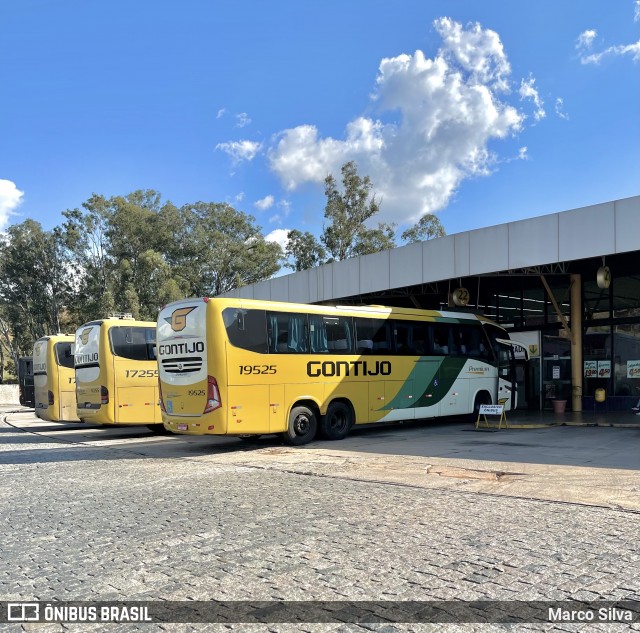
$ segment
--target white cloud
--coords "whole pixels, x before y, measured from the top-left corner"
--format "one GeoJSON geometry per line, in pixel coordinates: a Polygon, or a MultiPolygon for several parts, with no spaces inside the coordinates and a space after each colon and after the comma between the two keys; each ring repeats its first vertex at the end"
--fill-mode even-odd
{"type": "Polygon", "coordinates": [[[586,30],[579,35],[576,41],[576,49],[580,50],[590,49],[594,40],[597,35],[597,31],[594,29],[589,29],[591,30],[586,30]]]}
{"type": "Polygon", "coordinates": [[[216,119],[220,119],[226,113],[226,109],[224,108],[222,108],[218,110],[216,117],[216,119]]]}
{"type": "Polygon", "coordinates": [[[271,195],[267,195],[267,196],[259,200],[254,203],[254,207],[262,211],[263,211],[272,207],[275,201],[274,197],[271,195]]]}
{"type": "MultiPolygon", "coordinates": [[[[592,48],[592,44],[597,34],[596,30],[587,30],[579,35],[576,42],[576,48],[580,51],[581,55],[580,60],[582,64],[599,64],[604,57],[611,56],[618,56],[631,55],[634,62],[640,62],[640,40],[632,44],[611,46],[602,51],[590,54],[585,54],[592,48]]],[[[634,21],[640,21],[640,0],[635,0],[634,5],[634,21]]]]}
{"type": "Polygon", "coordinates": [[[265,241],[273,242],[277,243],[282,247],[283,251],[285,251],[288,240],[287,236],[290,229],[275,229],[265,236],[265,241]]]}
{"type": "Polygon", "coordinates": [[[555,112],[558,117],[567,120],[569,120],[569,115],[563,111],[564,103],[562,98],[559,96],[556,100],[555,105],[555,112]]]}
{"type": "Polygon", "coordinates": [[[250,124],[251,120],[245,112],[236,115],[236,127],[242,128],[250,124]]]}
{"type": "Polygon", "coordinates": [[[601,61],[603,57],[612,55],[617,56],[621,56],[629,54],[631,55],[634,62],[640,62],[640,40],[633,44],[612,46],[599,53],[595,53],[590,55],[581,57],[581,64],[597,64],[601,61]]]}
{"type": "Polygon", "coordinates": [[[511,69],[498,34],[475,23],[465,28],[448,18],[440,18],[433,23],[442,40],[442,46],[433,59],[427,59],[422,51],[381,59],[373,99],[380,113],[385,113],[385,121],[360,116],[347,124],[343,140],[321,136],[314,125],[303,125],[281,132],[268,152],[270,166],[287,189],[292,190],[306,182],[321,183],[330,172],[339,180],[341,165],[355,159],[361,175],[369,175],[382,202],[380,218],[387,221],[413,221],[423,214],[444,208],[465,178],[490,174],[497,157],[488,149],[491,140],[504,138],[519,131],[525,118],[522,112],[501,99],[501,95],[508,92],[511,69]]]}
{"type": "Polygon", "coordinates": [[[278,202],[277,205],[282,211],[285,218],[288,217],[291,211],[291,204],[289,200],[283,199],[278,202]]]}
{"type": "Polygon", "coordinates": [[[539,96],[537,89],[534,87],[535,79],[530,76],[528,80],[521,80],[521,84],[519,90],[521,100],[526,99],[531,99],[535,106],[534,118],[537,122],[547,116],[543,106],[544,103],[539,96]]]}
{"type": "Polygon", "coordinates": [[[230,156],[234,164],[238,164],[244,160],[251,161],[262,148],[262,143],[246,140],[239,141],[220,143],[216,145],[216,149],[223,151],[230,156]]]}
{"type": "Polygon", "coordinates": [[[528,160],[528,150],[527,146],[524,146],[519,149],[518,155],[518,159],[521,160],[528,160]]]}
{"type": "Polygon", "coordinates": [[[0,179],[0,230],[4,230],[13,212],[19,205],[24,194],[24,192],[20,191],[12,181],[3,179],[0,179]]]}

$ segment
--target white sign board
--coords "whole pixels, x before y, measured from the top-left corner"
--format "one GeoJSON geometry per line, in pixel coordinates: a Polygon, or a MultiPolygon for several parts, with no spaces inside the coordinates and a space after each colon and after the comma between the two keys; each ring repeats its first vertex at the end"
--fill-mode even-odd
{"type": "Polygon", "coordinates": [[[502,415],[504,409],[504,405],[480,405],[479,414],[482,415],[502,415]]]}
{"type": "Polygon", "coordinates": [[[555,364],[552,368],[552,379],[560,379],[560,366],[555,366],[555,364]]]}
{"type": "MultiPolygon", "coordinates": [[[[516,343],[526,350],[527,350],[529,357],[538,357],[540,353],[540,332],[510,332],[509,335],[510,340],[516,343]]],[[[521,348],[514,347],[515,358],[525,358],[521,348]]]]}
{"type": "Polygon", "coordinates": [[[598,361],[598,378],[609,378],[611,375],[611,360],[606,360],[604,361],[598,361]]]}
{"type": "Polygon", "coordinates": [[[627,378],[640,378],[640,360],[627,360],[627,378]]]}
{"type": "Polygon", "coordinates": [[[598,362],[594,360],[584,361],[584,378],[590,378],[598,376],[598,362]]]}

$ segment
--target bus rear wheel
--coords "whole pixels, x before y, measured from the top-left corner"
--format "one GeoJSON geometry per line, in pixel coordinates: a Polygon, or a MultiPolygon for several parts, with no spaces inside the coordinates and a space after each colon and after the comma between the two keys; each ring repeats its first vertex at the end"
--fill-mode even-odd
{"type": "Polygon", "coordinates": [[[169,435],[172,433],[166,429],[163,424],[149,424],[145,426],[151,431],[156,434],[160,435],[165,434],[169,435]]]}
{"type": "Polygon", "coordinates": [[[329,406],[326,414],[322,419],[320,427],[320,432],[323,437],[328,440],[341,440],[348,434],[353,424],[353,417],[352,412],[349,406],[342,402],[332,402],[329,406]]]}
{"type": "Polygon", "coordinates": [[[288,430],[282,434],[283,439],[289,444],[295,446],[299,446],[311,442],[315,437],[317,430],[317,417],[313,410],[305,406],[297,406],[292,409],[289,417],[288,430]]]}

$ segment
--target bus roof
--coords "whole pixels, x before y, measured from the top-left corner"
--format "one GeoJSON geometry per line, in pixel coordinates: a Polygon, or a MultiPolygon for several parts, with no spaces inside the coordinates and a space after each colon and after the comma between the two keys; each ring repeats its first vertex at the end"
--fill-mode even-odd
{"type": "Polygon", "coordinates": [[[192,298],[173,302],[168,305],[192,304],[197,301],[214,302],[222,307],[234,307],[260,309],[279,311],[303,311],[314,314],[325,314],[333,312],[337,315],[349,315],[399,317],[427,318],[436,320],[443,319],[453,319],[463,321],[480,321],[495,324],[492,320],[481,314],[451,310],[444,311],[375,305],[359,306],[326,305],[291,303],[276,301],[236,298],[192,298]]]}

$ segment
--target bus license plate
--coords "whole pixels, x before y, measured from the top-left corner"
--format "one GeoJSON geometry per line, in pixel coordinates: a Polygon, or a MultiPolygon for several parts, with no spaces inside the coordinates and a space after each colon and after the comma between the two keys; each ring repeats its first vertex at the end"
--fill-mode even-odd
{"type": "Polygon", "coordinates": [[[177,428],[179,431],[187,431],[188,429],[188,425],[186,424],[179,424],[178,423],[177,428]]]}

